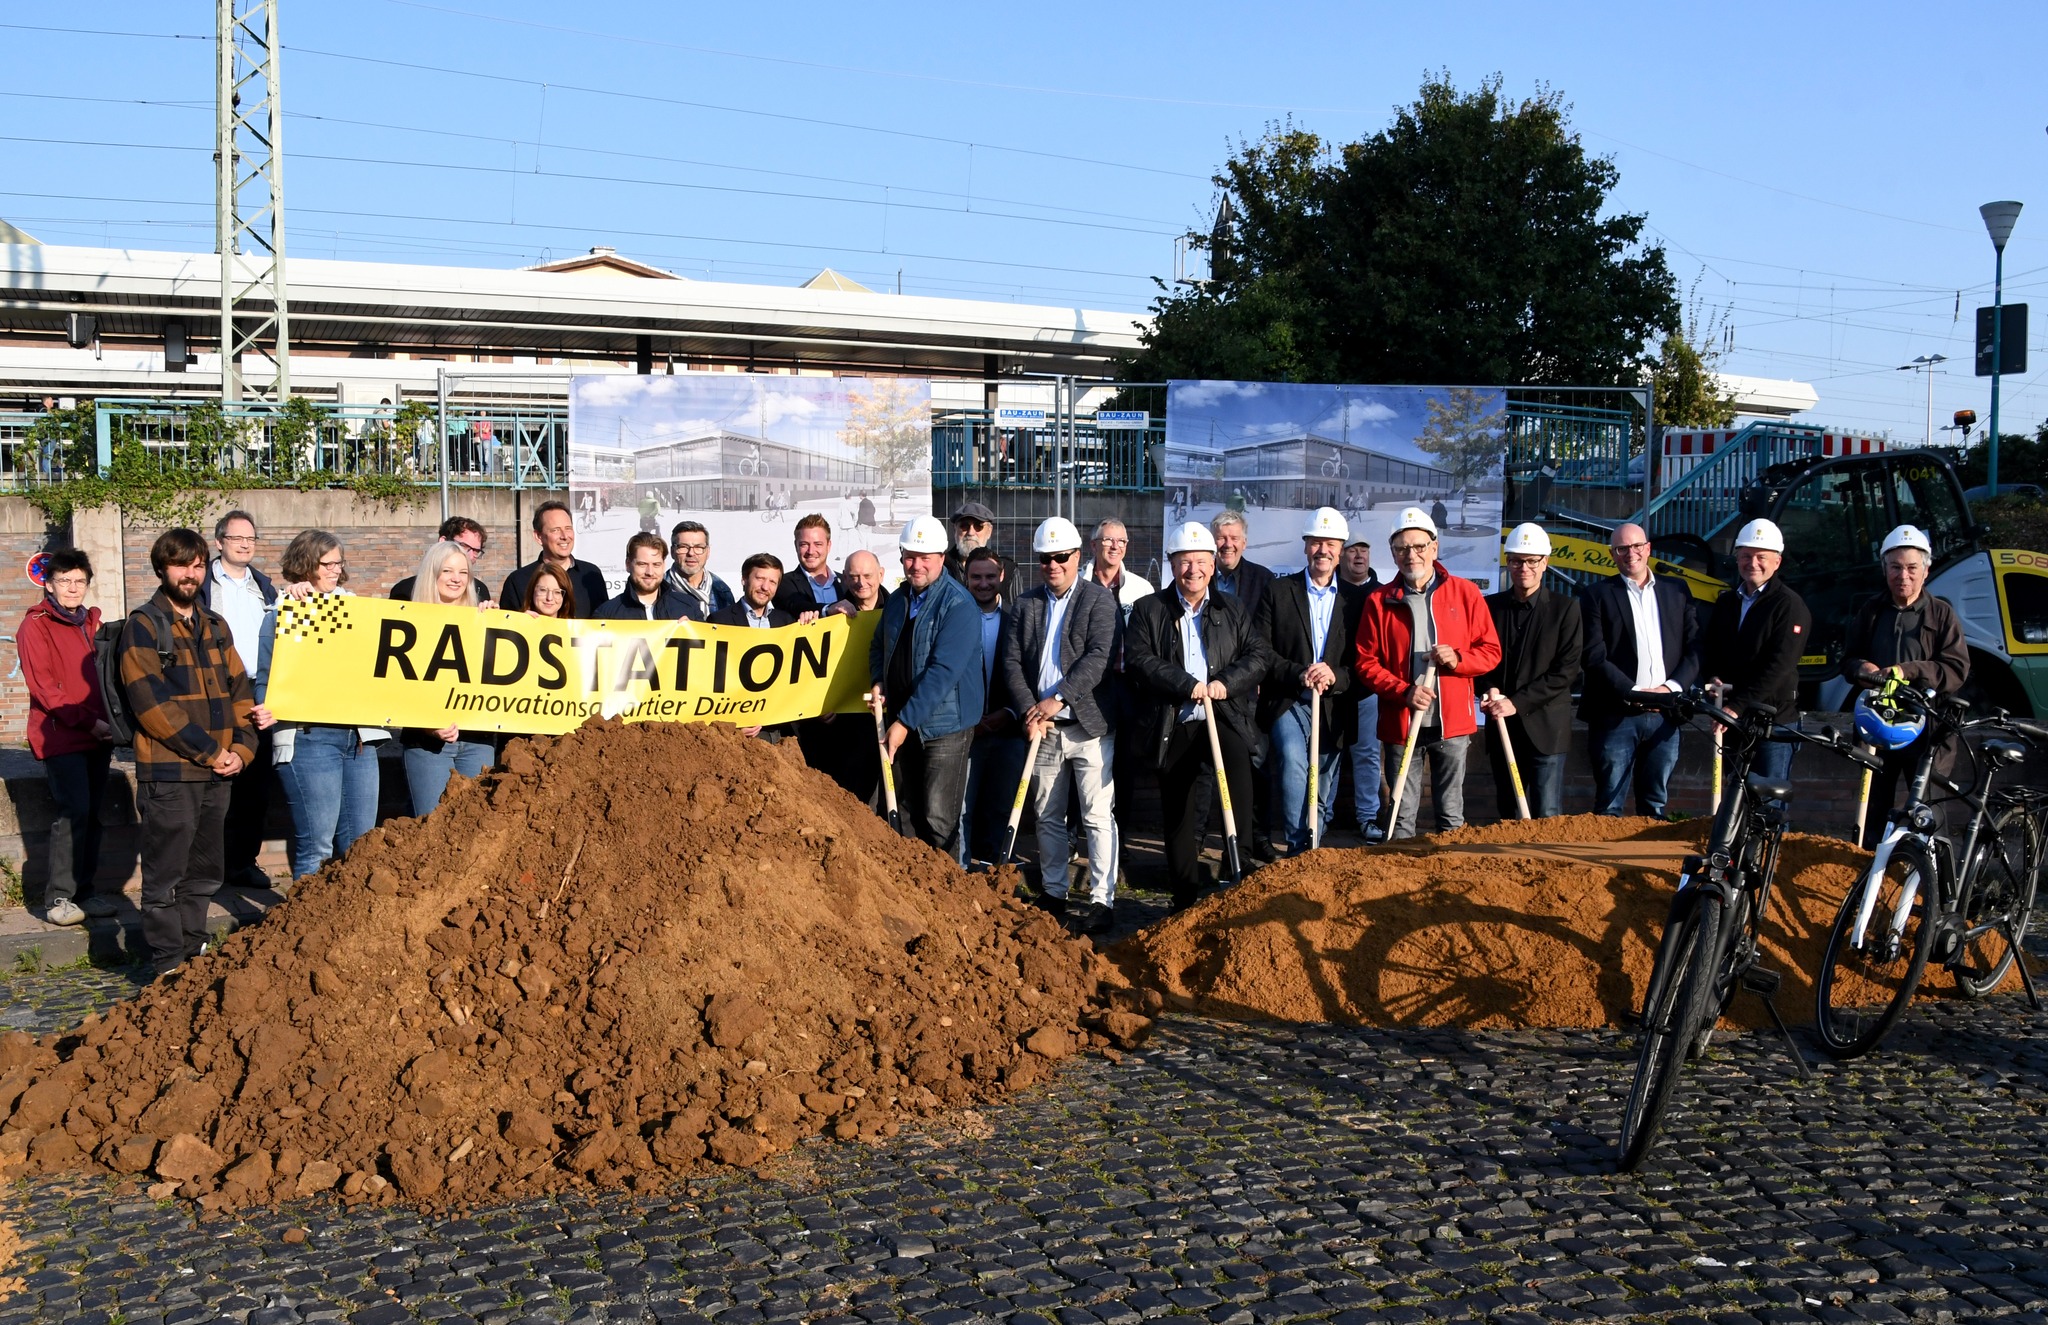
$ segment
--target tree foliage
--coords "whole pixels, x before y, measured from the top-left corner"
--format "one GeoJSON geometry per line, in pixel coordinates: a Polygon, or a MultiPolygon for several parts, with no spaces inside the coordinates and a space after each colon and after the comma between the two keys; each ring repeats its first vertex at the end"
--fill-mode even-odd
{"type": "Polygon", "coordinates": [[[1472,485],[1499,465],[1504,448],[1502,432],[1506,419],[1505,410],[1497,406],[1498,394],[1471,388],[1453,388],[1442,398],[1432,397],[1427,401],[1425,422],[1416,440],[1417,447],[1437,460],[1465,496],[1461,501],[1461,524],[1472,485]]]}
{"type": "Polygon", "coordinates": [[[1683,325],[1665,334],[1651,378],[1654,387],[1656,423],[1666,427],[1721,428],[1733,423],[1736,399],[1721,389],[1717,375],[1720,353],[1715,343],[1723,327],[1722,315],[1709,315],[1704,320],[1696,296],[1688,305],[1683,325]]]}
{"type": "Polygon", "coordinates": [[[1571,130],[1562,97],[1546,89],[1516,104],[1503,99],[1498,76],[1465,94],[1439,74],[1381,132],[1332,152],[1317,135],[1283,124],[1241,147],[1215,181],[1229,204],[1227,220],[1194,244],[1210,251],[1211,280],[1160,296],[1145,347],[1128,368],[1129,381],[1203,377],[1395,383],[1635,383],[1646,374],[1651,340],[1677,328],[1677,300],[1661,247],[1642,243],[1643,215],[1602,215],[1619,174],[1610,160],[1588,156],[1571,130]]]}
{"type": "Polygon", "coordinates": [[[894,494],[900,481],[930,466],[930,409],[924,400],[896,378],[873,378],[865,392],[849,395],[847,420],[840,433],[840,441],[862,455],[876,471],[877,479],[888,497],[889,519],[894,519],[894,494]]]}

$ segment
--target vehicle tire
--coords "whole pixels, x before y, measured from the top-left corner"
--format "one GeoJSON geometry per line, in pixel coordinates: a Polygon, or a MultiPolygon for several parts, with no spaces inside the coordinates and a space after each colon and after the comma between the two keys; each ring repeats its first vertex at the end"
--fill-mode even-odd
{"type": "Polygon", "coordinates": [[[1691,1046],[1695,1030],[1713,995],[1715,956],[1719,947],[1722,899],[1717,892],[1705,891],[1678,924],[1684,927],[1673,938],[1665,958],[1653,972],[1641,1020],[1636,1074],[1624,1107],[1618,1161],[1620,1172],[1633,1172],[1653,1145],[1691,1046]]]}
{"type": "Polygon", "coordinates": [[[1878,884],[1878,896],[1868,922],[1863,949],[1853,947],[1853,935],[1864,892],[1862,879],[1843,900],[1827,944],[1816,989],[1816,1031],[1825,1050],[1836,1059],[1854,1058],[1870,1051],[1885,1038],[1904,1013],[1925,973],[1936,928],[1931,922],[1938,880],[1922,844],[1908,837],[1897,842],[1878,884]],[[1909,886],[1914,896],[1901,929],[1900,908],[1909,886]]]}
{"type": "Polygon", "coordinates": [[[2018,943],[2024,938],[2035,901],[2043,849],[2033,818],[2023,807],[2008,807],[1993,818],[1973,889],[1968,928],[2003,920],[2010,926],[2011,938],[2003,931],[1991,929],[1966,945],[1953,968],[1957,985],[1965,996],[1978,999],[1998,989],[2011,971],[2018,943]]]}

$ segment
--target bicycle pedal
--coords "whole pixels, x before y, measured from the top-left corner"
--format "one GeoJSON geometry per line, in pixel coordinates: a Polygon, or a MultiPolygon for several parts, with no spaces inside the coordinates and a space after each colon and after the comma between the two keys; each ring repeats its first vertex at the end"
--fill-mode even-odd
{"type": "Polygon", "coordinates": [[[1758,966],[1752,966],[1745,970],[1739,978],[1740,987],[1747,992],[1758,994],[1768,998],[1774,996],[1782,983],[1782,974],[1775,970],[1758,966]]]}

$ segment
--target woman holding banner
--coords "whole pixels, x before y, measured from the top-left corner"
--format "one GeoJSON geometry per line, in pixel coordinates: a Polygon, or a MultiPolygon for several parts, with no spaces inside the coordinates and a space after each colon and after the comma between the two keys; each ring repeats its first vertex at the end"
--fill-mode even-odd
{"type": "MultiPolygon", "coordinates": [[[[459,729],[453,726],[437,730],[406,728],[401,733],[405,771],[414,815],[423,819],[437,806],[452,775],[457,772],[468,778],[477,778],[494,757],[494,745],[488,740],[466,740],[459,729]]],[[[446,541],[436,543],[423,558],[414,585],[414,601],[449,606],[475,606],[470,588],[471,574],[469,558],[459,545],[446,541]]]]}
{"type": "Polygon", "coordinates": [[[527,615],[555,619],[576,618],[578,614],[573,585],[565,571],[551,563],[542,561],[529,581],[525,601],[522,606],[527,615]]]}
{"type": "MultiPolygon", "coordinates": [[[[275,611],[264,617],[253,684],[257,706],[251,714],[258,728],[273,731],[273,760],[294,822],[289,864],[294,880],[313,874],[328,858],[339,855],[375,824],[381,784],[377,750],[390,734],[380,727],[280,723],[265,704],[277,625],[275,611]]],[[[347,594],[345,556],[337,538],[326,530],[302,530],[287,547],[278,566],[285,593],[298,598],[293,586],[308,585],[308,592],[347,594]]]]}

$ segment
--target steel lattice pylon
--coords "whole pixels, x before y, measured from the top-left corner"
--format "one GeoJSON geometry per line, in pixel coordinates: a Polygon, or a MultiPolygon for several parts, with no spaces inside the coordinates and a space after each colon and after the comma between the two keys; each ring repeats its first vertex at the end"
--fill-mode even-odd
{"type": "Polygon", "coordinates": [[[217,248],[221,258],[220,302],[221,394],[223,401],[266,400],[281,403],[289,396],[289,327],[284,210],[281,90],[276,0],[217,0],[216,212],[217,248]],[[242,357],[247,353],[261,354],[275,366],[274,378],[267,384],[242,381],[242,357]]]}

